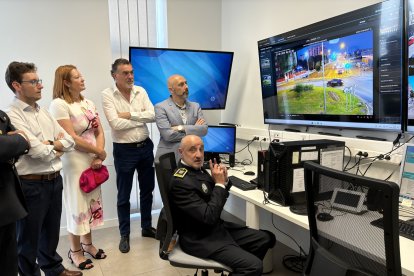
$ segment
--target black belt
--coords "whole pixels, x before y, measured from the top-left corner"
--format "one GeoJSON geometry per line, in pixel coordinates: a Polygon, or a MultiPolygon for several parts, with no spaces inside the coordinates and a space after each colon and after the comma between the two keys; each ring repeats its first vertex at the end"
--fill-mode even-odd
{"type": "Polygon", "coordinates": [[[56,178],[60,175],[60,171],[49,174],[33,174],[23,175],[19,175],[19,178],[26,180],[52,180],[56,178]]]}
{"type": "Polygon", "coordinates": [[[150,138],[148,138],[144,140],[139,142],[131,143],[116,143],[114,144],[122,145],[127,147],[140,148],[144,146],[151,141],[150,138]]]}

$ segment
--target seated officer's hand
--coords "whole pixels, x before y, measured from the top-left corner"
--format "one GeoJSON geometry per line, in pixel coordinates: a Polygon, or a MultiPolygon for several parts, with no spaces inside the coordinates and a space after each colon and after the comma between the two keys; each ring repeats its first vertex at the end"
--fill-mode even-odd
{"type": "Polygon", "coordinates": [[[214,164],[211,159],[209,162],[210,168],[213,180],[216,182],[214,183],[220,183],[226,185],[227,181],[227,171],[226,167],[222,166],[219,163],[218,165],[215,159],[214,160],[214,164]]]}

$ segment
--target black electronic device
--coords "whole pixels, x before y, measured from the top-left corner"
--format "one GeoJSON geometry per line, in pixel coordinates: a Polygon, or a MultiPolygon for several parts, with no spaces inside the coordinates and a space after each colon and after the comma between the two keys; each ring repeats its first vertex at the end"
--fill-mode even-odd
{"type": "Polygon", "coordinates": [[[229,165],[230,167],[234,167],[235,165],[235,155],[236,154],[233,153],[229,154],[229,165]]]}
{"type": "Polygon", "coordinates": [[[269,155],[268,150],[260,150],[258,151],[257,172],[257,184],[259,189],[261,189],[266,192],[270,192],[269,179],[269,155]]]}
{"type": "MultiPolygon", "coordinates": [[[[313,161],[342,171],[344,148],[346,142],[334,140],[322,139],[320,140],[292,141],[288,142],[271,143],[269,146],[269,168],[268,172],[269,176],[269,199],[285,206],[290,206],[291,211],[300,214],[306,215],[306,200],[304,184],[304,174],[303,163],[306,161],[313,161]]],[[[330,193],[329,197],[333,196],[330,193]]]]}
{"type": "MultiPolygon", "coordinates": [[[[404,0],[390,0],[375,4],[258,41],[258,48],[264,118],[266,124],[301,125],[319,127],[352,128],[395,131],[401,131],[401,96],[405,88],[402,76],[404,69],[403,63],[404,57],[403,45],[404,23],[404,0]]],[[[414,31],[414,27],[410,26],[413,30],[408,41],[409,47],[414,49],[414,31]]],[[[409,104],[414,107],[414,90],[409,104]]],[[[411,71],[414,76],[414,56],[413,54],[411,71]]],[[[412,13],[408,16],[411,25],[413,21],[412,13]]],[[[414,118],[413,110],[410,115],[414,118]]],[[[414,0],[407,0],[410,4],[414,0]]]]}
{"type": "Polygon", "coordinates": [[[331,200],[331,204],[332,208],[334,208],[352,213],[359,214],[367,211],[363,204],[364,204],[366,196],[367,195],[363,192],[346,189],[334,188],[331,200]]]}
{"type": "Polygon", "coordinates": [[[252,171],[247,171],[243,173],[245,174],[243,175],[248,175],[253,176],[256,174],[252,171]]]}
{"type": "Polygon", "coordinates": [[[239,178],[235,176],[230,176],[227,178],[231,181],[232,185],[240,189],[245,191],[250,190],[256,189],[257,187],[257,185],[251,183],[239,178]]]}
{"type": "Polygon", "coordinates": [[[323,213],[319,213],[317,216],[317,219],[320,221],[329,221],[334,219],[334,217],[330,214],[325,212],[321,212],[323,213]]]}
{"type": "MultiPolygon", "coordinates": [[[[409,239],[414,240],[414,220],[404,221],[399,219],[398,222],[399,235],[409,239]]],[[[383,229],[384,228],[383,223],[383,218],[381,218],[371,222],[371,224],[378,227],[383,229]]]]}

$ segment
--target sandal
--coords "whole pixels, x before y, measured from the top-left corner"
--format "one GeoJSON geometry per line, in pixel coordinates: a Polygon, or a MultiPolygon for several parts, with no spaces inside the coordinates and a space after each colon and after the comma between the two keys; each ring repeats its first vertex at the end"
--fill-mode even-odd
{"type": "Polygon", "coordinates": [[[84,249],[84,246],[90,246],[93,244],[91,243],[88,244],[80,243],[81,245],[81,247],[84,253],[87,253],[95,259],[105,259],[107,257],[104,251],[104,250],[100,249],[99,248],[97,252],[94,256],[93,254],[89,252],[84,249]]]}
{"type": "Polygon", "coordinates": [[[73,259],[72,258],[72,254],[74,253],[81,252],[82,249],[77,250],[73,251],[70,249],[68,253],[68,257],[72,264],[73,264],[78,268],[82,270],[86,269],[90,269],[94,267],[91,260],[90,259],[86,259],[86,260],[78,264],[74,263],[73,259]]]}

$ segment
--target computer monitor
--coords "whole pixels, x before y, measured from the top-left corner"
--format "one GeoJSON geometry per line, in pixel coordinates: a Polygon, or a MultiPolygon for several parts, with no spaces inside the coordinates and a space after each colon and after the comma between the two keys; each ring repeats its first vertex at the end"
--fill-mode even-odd
{"type": "Polygon", "coordinates": [[[407,144],[403,147],[405,147],[402,161],[400,171],[400,202],[406,205],[410,204],[410,208],[414,199],[414,144],[407,144]]]}
{"type": "Polygon", "coordinates": [[[345,142],[325,139],[319,140],[296,141],[284,142],[272,142],[269,146],[268,155],[269,153],[269,167],[268,171],[269,177],[269,199],[274,201],[284,206],[290,206],[291,211],[299,214],[306,215],[306,204],[304,180],[304,172],[303,165],[305,161],[314,161],[328,167],[342,170],[345,142]]]}
{"type": "Polygon", "coordinates": [[[404,78],[407,82],[404,87],[408,88],[403,91],[403,103],[405,119],[405,131],[412,133],[414,133],[414,0],[406,0],[405,25],[405,51],[407,55],[404,66],[405,68],[404,74],[404,78]]]}
{"type": "Polygon", "coordinates": [[[214,125],[209,125],[207,134],[202,139],[204,143],[204,150],[205,160],[207,161],[214,158],[218,161],[220,161],[219,154],[228,154],[234,156],[235,152],[236,144],[236,126],[230,126],[222,125],[218,126],[214,125]]]}
{"type": "Polygon", "coordinates": [[[403,35],[403,0],[389,0],[306,26],[258,41],[258,48],[264,118],[264,123],[271,124],[300,125],[323,127],[352,128],[395,131],[401,131],[401,97],[403,89],[403,35]]]}
{"type": "Polygon", "coordinates": [[[189,100],[199,103],[202,109],[224,109],[226,105],[227,95],[229,85],[233,56],[234,52],[195,50],[160,48],[138,47],[129,47],[129,58],[135,72],[134,81],[136,85],[141,86],[145,88],[153,105],[154,105],[168,98],[170,94],[166,84],[169,77],[175,74],[179,74],[186,78],[189,89],[189,100]]]}

